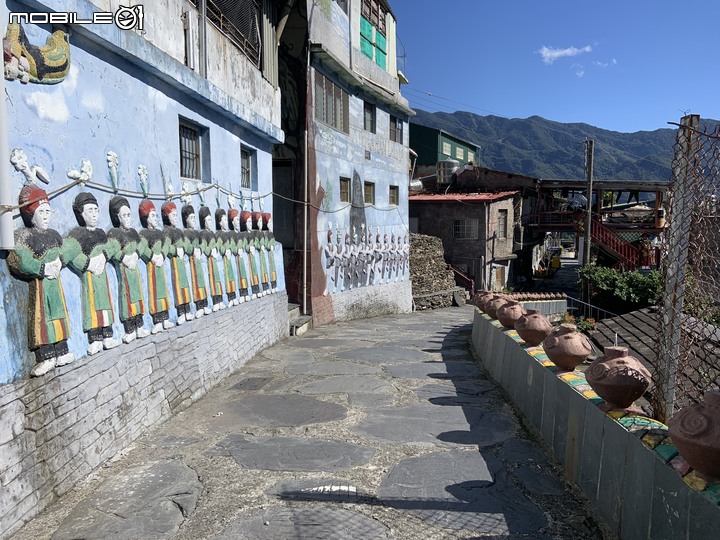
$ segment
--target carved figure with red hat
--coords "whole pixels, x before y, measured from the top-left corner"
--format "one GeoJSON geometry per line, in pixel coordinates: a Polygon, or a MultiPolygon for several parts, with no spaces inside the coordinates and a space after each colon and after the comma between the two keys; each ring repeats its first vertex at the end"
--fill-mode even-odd
{"type": "Polygon", "coordinates": [[[261,231],[262,227],[262,213],[254,211],[251,213],[252,219],[252,228],[250,236],[251,237],[250,244],[254,247],[259,265],[259,275],[260,287],[259,296],[264,296],[269,293],[270,286],[267,266],[266,249],[262,241],[264,236],[261,231]]]}
{"type": "Polygon", "coordinates": [[[67,341],[70,335],[70,325],[65,297],[60,277],[60,271],[64,264],[63,240],[60,233],[48,227],[52,212],[46,191],[31,183],[22,188],[19,197],[20,213],[25,227],[15,230],[15,249],[9,252],[6,260],[13,276],[28,283],[27,322],[27,346],[34,355],[36,364],[31,368],[30,375],[38,377],[44,375],[54,368],[74,361],[75,355],[69,351],[67,341]]]}
{"type": "Polygon", "coordinates": [[[170,240],[158,227],[158,217],[156,207],[150,199],[143,199],[139,206],[139,216],[143,228],[140,232],[140,236],[147,242],[140,254],[146,264],[148,289],[148,305],[153,324],[151,333],[155,334],[163,330],[171,328],[176,325],[169,320],[170,301],[164,264],[166,258],[170,251],[170,240]]]}
{"type": "Polygon", "coordinates": [[[225,279],[225,290],[227,297],[229,306],[237,305],[240,303],[237,297],[237,285],[232,260],[232,256],[233,246],[235,242],[235,235],[230,233],[229,228],[228,215],[224,209],[219,208],[215,210],[216,241],[219,253],[222,255],[223,267],[223,272],[225,279]]]}
{"type": "Polygon", "coordinates": [[[258,269],[258,265],[252,229],[252,213],[244,209],[240,214],[241,235],[242,237],[241,245],[245,250],[248,261],[249,277],[251,289],[251,299],[255,299],[261,292],[260,281],[258,269]]]}
{"type": "Polygon", "coordinates": [[[120,344],[113,337],[114,308],[111,298],[106,268],[107,261],[118,255],[121,250],[118,240],[109,240],[104,230],[98,227],[99,211],[97,200],[94,195],[88,192],[81,192],[75,198],[72,207],[79,226],[71,230],[66,237],[64,242],[67,258],[67,265],[80,277],[82,284],[82,294],[83,330],[86,334],[89,344],[86,353],[93,355],[104,349],[111,349],[120,344]]]}
{"type": "Polygon", "coordinates": [[[213,302],[212,311],[216,311],[227,307],[223,300],[223,296],[222,275],[219,269],[218,261],[221,257],[218,248],[218,240],[213,232],[213,217],[210,210],[207,206],[202,206],[199,213],[202,240],[201,245],[203,251],[207,258],[208,270],[208,276],[210,288],[210,294],[213,302]]]}
{"type": "Polygon", "coordinates": [[[230,228],[234,237],[231,243],[232,251],[235,256],[239,275],[238,284],[238,298],[241,303],[250,299],[248,276],[242,237],[239,233],[241,228],[240,217],[240,213],[237,209],[231,208],[228,212],[228,219],[230,228]]]}
{"type": "Polygon", "coordinates": [[[132,226],[132,221],[130,204],[126,198],[121,196],[114,196],[109,203],[109,213],[114,227],[107,231],[108,239],[117,241],[120,247],[116,255],[111,259],[115,269],[118,283],[118,308],[121,322],[126,333],[121,340],[125,343],[131,343],[134,339],[146,337],[151,333],[144,328],[144,316],[146,309],[140,275],[137,263],[140,257],[140,251],[145,249],[147,243],[132,226]]]}
{"type": "Polygon", "coordinates": [[[190,251],[190,243],[178,225],[179,218],[176,204],[171,201],[165,201],[161,207],[162,220],[164,225],[163,232],[169,244],[167,256],[170,262],[172,286],[175,300],[175,306],[177,314],[177,325],[182,324],[186,321],[192,320],[193,316],[190,309],[190,303],[192,299],[190,284],[185,263],[185,254],[190,251]]]}
{"type": "Polygon", "coordinates": [[[199,318],[211,312],[208,301],[206,281],[202,262],[203,258],[203,254],[201,248],[201,232],[196,230],[197,215],[193,206],[189,202],[182,207],[181,216],[184,229],[183,233],[186,239],[187,253],[189,256],[191,284],[193,300],[196,309],[195,314],[195,318],[199,318]]]}
{"type": "Polygon", "coordinates": [[[271,213],[264,212],[262,215],[262,225],[263,245],[267,255],[269,271],[269,292],[273,293],[277,291],[277,274],[275,258],[275,249],[276,243],[272,231],[272,217],[271,213]]]}

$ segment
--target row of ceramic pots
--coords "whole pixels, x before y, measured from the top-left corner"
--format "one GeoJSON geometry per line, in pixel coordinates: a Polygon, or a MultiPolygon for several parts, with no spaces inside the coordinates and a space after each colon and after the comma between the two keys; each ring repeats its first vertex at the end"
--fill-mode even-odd
{"type": "MultiPolygon", "coordinates": [[[[545,316],[537,309],[525,310],[518,301],[505,298],[501,295],[490,293],[483,293],[476,298],[475,305],[491,317],[498,320],[505,328],[516,330],[518,334],[528,345],[533,347],[541,345],[548,358],[562,371],[571,371],[586,360],[593,350],[588,337],[577,331],[576,325],[562,324],[555,328],[545,316]]],[[[651,381],[651,374],[638,360],[628,354],[628,348],[612,346],[604,348],[604,355],[597,358],[585,372],[586,380],[597,394],[605,400],[609,409],[624,409],[630,407],[647,389],[651,381]]]]}
{"type": "MultiPolygon", "coordinates": [[[[589,340],[571,324],[561,324],[557,329],[536,309],[524,310],[518,301],[497,294],[485,292],[475,297],[475,305],[506,328],[515,329],[520,337],[531,347],[541,345],[549,359],[562,371],[570,371],[586,360],[592,350],[589,340]]],[[[687,463],[701,476],[710,481],[720,481],[720,391],[705,392],[704,401],[684,408],[670,419],[668,428],[672,440],[687,463]]],[[[645,393],[651,382],[651,373],[635,358],[628,355],[628,348],[617,346],[604,347],[604,355],[597,358],[585,372],[586,381],[606,403],[605,410],[626,409],[645,393]]]]}

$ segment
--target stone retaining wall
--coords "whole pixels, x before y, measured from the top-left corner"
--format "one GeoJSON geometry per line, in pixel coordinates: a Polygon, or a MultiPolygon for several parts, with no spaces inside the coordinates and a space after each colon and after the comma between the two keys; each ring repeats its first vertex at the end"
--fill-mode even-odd
{"type": "Polygon", "coordinates": [[[667,427],[657,421],[634,414],[619,412],[604,413],[597,405],[604,402],[589,386],[581,372],[558,374],[556,366],[548,359],[541,347],[528,347],[514,330],[504,330],[501,325],[476,309],[472,334],[473,347],[490,374],[507,392],[524,415],[528,423],[537,429],[558,460],[564,465],[567,478],[577,484],[612,529],[623,539],[691,539],[703,540],[717,536],[720,524],[720,484],[709,485],[693,472],[678,453],[668,435],[667,427]]]}
{"type": "Polygon", "coordinates": [[[186,407],[243,365],[257,353],[288,335],[287,295],[281,292],[214,313],[172,329],[90,357],[86,357],[37,379],[23,380],[0,387],[0,538],[6,538],[104,462],[128,446],[150,428],[186,407]]]}

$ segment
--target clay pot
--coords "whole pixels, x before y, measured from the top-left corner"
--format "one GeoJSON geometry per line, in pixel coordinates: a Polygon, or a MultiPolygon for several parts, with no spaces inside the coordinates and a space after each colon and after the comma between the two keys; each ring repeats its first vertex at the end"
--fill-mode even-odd
{"type": "Polygon", "coordinates": [[[507,329],[514,329],[515,323],[518,319],[524,315],[525,311],[518,301],[514,300],[507,300],[505,304],[498,308],[496,313],[498,321],[507,329]]]}
{"type": "Polygon", "coordinates": [[[560,370],[567,371],[571,371],[586,359],[593,350],[587,337],[577,331],[576,326],[572,324],[562,324],[545,339],[542,344],[545,352],[548,357],[560,370]]]}
{"type": "Polygon", "coordinates": [[[484,311],[483,307],[485,303],[493,298],[494,294],[491,292],[484,291],[479,293],[475,296],[474,303],[478,308],[484,311]]]}
{"type": "Polygon", "coordinates": [[[624,409],[630,407],[635,400],[641,397],[651,382],[651,373],[635,358],[628,355],[628,348],[619,346],[604,347],[604,355],[596,359],[585,372],[586,380],[596,393],[606,401],[608,409],[624,409]]]}
{"type": "Polygon", "coordinates": [[[546,317],[542,315],[540,309],[529,309],[526,313],[517,320],[514,327],[522,339],[530,346],[537,346],[552,332],[553,326],[546,317]]]}
{"type": "Polygon", "coordinates": [[[671,438],[683,458],[702,477],[707,480],[714,481],[720,480],[720,391],[709,391],[704,394],[704,401],[684,407],[671,418],[668,425],[671,438]]]}
{"type": "Polygon", "coordinates": [[[483,309],[492,319],[497,319],[497,310],[506,303],[507,303],[507,299],[503,297],[498,295],[494,295],[493,298],[485,303],[483,309]]]}

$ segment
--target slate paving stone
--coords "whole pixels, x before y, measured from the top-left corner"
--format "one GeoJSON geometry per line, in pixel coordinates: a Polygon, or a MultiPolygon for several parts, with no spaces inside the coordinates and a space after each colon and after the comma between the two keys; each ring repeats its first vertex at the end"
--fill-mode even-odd
{"type": "Polygon", "coordinates": [[[278,362],[290,364],[308,362],[314,362],[316,358],[312,350],[295,348],[285,344],[277,345],[262,352],[262,356],[253,362],[255,368],[260,366],[268,360],[272,361],[274,368],[278,362]]]}
{"type": "Polygon", "coordinates": [[[473,362],[461,362],[457,361],[447,362],[436,361],[434,362],[429,362],[410,364],[395,364],[387,366],[384,369],[387,374],[393,377],[400,378],[415,378],[420,379],[428,377],[437,378],[451,378],[474,377],[480,374],[478,366],[473,362]]]}
{"type": "Polygon", "coordinates": [[[303,500],[341,502],[356,502],[371,497],[362,487],[358,487],[346,480],[335,478],[325,478],[321,479],[282,481],[270,488],[267,493],[282,498],[292,500],[303,500]]]}
{"type": "Polygon", "coordinates": [[[285,370],[288,373],[303,375],[325,376],[340,375],[359,375],[381,373],[382,367],[341,360],[330,361],[310,363],[296,364],[288,366],[285,370]]]}
{"type": "Polygon", "coordinates": [[[465,444],[485,446],[496,444],[511,437],[518,426],[506,416],[495,412],[486,412],[479,408],[471,407],[438,407],[434,405],[416,405],[407,407],[379,408],[358,423],[353,430],[361,435],[394,442],[465,444]]]}
{"type": "Polygon", "coordinates": [[[248,391],[256,391],[261,389],[267,385],[272,379],[271,377],[249,377],[242,380],[231,387],[235,390],[248,391]]]}
{"type": "Polygon", "coordinates": [[[196,472],[177,459],[150,463],[131,468],[105,482],[92,494],[78,504],[61,524],[53,536],[54,540],[96,539],[133,540],[140,538],[174,538],[183,522],[194,510],[203,489],[196,472]]]}
{"type": "Polygon", "coordinates": [[[373,347],[358,348],[335,355],[340,358],[363,362],[383,364],[413,363],[420,362],[425,362],[433,360],[432,355],[416,350],[400,347],[392,347],[377,346],[373,347]]]}
{"type": "Polygon", "coordinates": [[[222,415],[213,419],[212,425],[217,430],[222,430],[252,427],[290,427],[341,420],[346,417],[346,409],[342,405],[321,401],[313,397],[294,395],[278,395],[248,394],[222,404],[222,415]]]}
{"type": "Polygon", "coordinates": [[[355,394],[377,394],[390,393],[394,387],[384,380],[377,377],[366,375],[349,375],[347,376],[337,376],[329,377],[301,385],[295,387],[296,391],[302,394],[312,394],[316,395],[342,393],[355,394]]]}
{"type": "Polygon", "coordinates": [[[353,511],[341,509],[313,508],[292,508],[277,506],[262,510],[245,512],[220,535],[215,537],[216,540],[235,540],[242,539],[265,540],[315,539],[352,539],[385,540],[394,538],[389,529],[377,521],[353,511]]]}
{"type": "Polygon", "coordinates": [[[501,459],[517,463],[541,463],[547,461],[547,456],[540,447],[537,442],[525,439],[519,439],[515,438],[507,441],[503,444],[499,452],[499,456],[501,459]]]}
{"type": "Polygon", "coordinates": [[[453,452],[434,453],[401,461],[391,469],[378,488],[378,499],[388,506],[408,512],[431,524],[457,530],[464,529],[491,535],[529,534],[538,533],[547,523],[544,513],[515,487],[498,459],[470,451],[451,451],[453,452]]]}
{"type": "Polygon", "coordinates": [[[539,470],[537,466],[523,465],[512,471],[512,475],[519,479],[528,490],[533,493],[542,495],[559,496],[564,495],[566,489],[564,485],[559,479],[539,470]]]}
{"type": "Polygon", "coordinates": [[[388,341],[383,343],[385,346],[413,348],[425,348],[440,347],[443,339],[435,337],[431,337],[429,338],[419,338],[388,341]]]}
{"type": "Polygon", "coordinates": [[[292,347],[301,349],[306,348],[313,349],[327,347],[334,347],[349,348],[353,346],[347,339],[342,339],[324,338],[315,337],[311,338],[299,338],[292,340],[292,347]]]}
{"type": "Polygon", "coordinates": [[[348,394],[348,402],[351,407],[355,407],[367,409],[368,414],[374,414],[375,409],[394,406],[395,402],[394,396],[391,394],[348,394]]]}
{"type": "Polygon", "coordinates": [[[179,448],[191,445],[197,443],[200,439],[193,437],[162,436],[161,436],[152,436],[145,440],[145,444],[150,447],[162,449],[166,449],[179,448]]]}
{"type": "Polygon", "coordinates": [[[230,435],[217,444],[211,452],[215,455],[229,455],[243,468],[280,471],[311,471],[330,472],[365,465],[374,455],[375,449],[342,441],[285,437],[258,438],[240,435],[230,435]]]}

